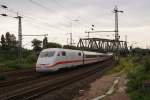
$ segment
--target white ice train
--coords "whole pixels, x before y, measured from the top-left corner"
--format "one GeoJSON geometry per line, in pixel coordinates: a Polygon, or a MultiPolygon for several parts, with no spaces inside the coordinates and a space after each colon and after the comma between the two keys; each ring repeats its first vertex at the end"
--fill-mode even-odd
{"type": "Polygon", "coordinates": [[[67,49],[59,48],[50,48],[42,50],[38,58],[36,65],[36,71],[39,72],[55,71],[61,69],[59,68],[73,67],[86,64],[90,64],[102,61],[111,57],[112,55],[112,53],[107,54],[105,53],[99,53],[86,51],[76,50],[67,49]]]}

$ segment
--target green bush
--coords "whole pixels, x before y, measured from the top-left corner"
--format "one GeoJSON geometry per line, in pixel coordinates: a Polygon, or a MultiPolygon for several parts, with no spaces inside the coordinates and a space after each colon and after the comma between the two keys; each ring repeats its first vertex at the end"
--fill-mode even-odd
{"type": "Polygon", "coordinates": [[[150,91],[144,91],[143,86],[144,79],[145,80],[150,80],[150,55],[144,55],[146,56],[140,55],[138,56],[132,56],[124,58],[120,58],[119,63],[117,66],[112,69],[109,73],[116,73],[123,72],[127,73],[128,80],[129,80],[127,84],[127,89],[126,91],[129,95],[131,99],[132,100],[150,100],[150,91]]]}
{"type": "Polygon", "coordinates": [[[34,66],[35,66],[35,65],[37,58],[35,54],[34,55],[33,51],[24,49],[22,50],[23,52],[23,60],[21,65],[18,64],[18,53],[17,49],[13,50],[0,50],[0,71],[6,71],[25,68],[30,68],[34,66]]]}
{"type": "Polygon", "coordinates": [[[26,59],[26,63],[32,64],[36,62],[37,60],[37,56],[34,54],[29,55],[26,59]]]}
{"type": "Polygon", "coordinates": [[[133,67],[135,68],[131,70],[133,71],[129,71],[128,74],[128,78],[129,80],[127,84],[127,91],[129,94],[131,98],[131,100],[150,100],[150,91],[144,91],[142,85],[143,85],[143,81],[146,80],[150,80],[150,56],[143,56],[141,57],[136,57],[132,59],[133,62],[131,63],[136,63],[137,66],[133,67]]]}
{"type": "Polygon", "coordinates": [[[124,72],[128,72],[132,70],[132,68],[133,70],[136,65],[133,63],[132,62],[132,58],[131,57],[127,57],[125,58],[120,58],[118,65],[115,67],[110,71],[107,73],[115,73],[124,72]]]}
{"type": "Polygon", "coordinates": [[[17,60],[12,60],[14,61],[7,61],[7,63],[5,63],[5,67],[6,66],[13,69],[20,69],[20,65],[18,64],[17,60]]]}

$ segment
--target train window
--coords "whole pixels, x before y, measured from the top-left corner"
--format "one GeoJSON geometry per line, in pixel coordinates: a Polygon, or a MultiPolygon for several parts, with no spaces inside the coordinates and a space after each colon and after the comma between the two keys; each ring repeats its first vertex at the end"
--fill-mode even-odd
{"type": "Polygon", "coordinates": [[[66,52],[64,51],[62,51],[62,56],[66,56],[66,52]]]}
{"type": "Polygon", "coordinates": [[[60,56],[60,53],[58,53],[57,56],[60,56]]]}
{"type": "Polygon", "coordinates": [[[49,52],[48,53],[48,57],[50,57],[54,56],[55,52],[53,51],[49,52]]]}
{"type": "Polygon", "coordinates": [[[78,55],[81,56],[81,53],[79,51],[78,55]]]}
{"type": "Polygon", "coordinates": [[[40,58],[46,57],[50,57],[54,56],[55,52],[54,51],[50,51],[48,52],[41,52],[40,54],[40,58]]]}

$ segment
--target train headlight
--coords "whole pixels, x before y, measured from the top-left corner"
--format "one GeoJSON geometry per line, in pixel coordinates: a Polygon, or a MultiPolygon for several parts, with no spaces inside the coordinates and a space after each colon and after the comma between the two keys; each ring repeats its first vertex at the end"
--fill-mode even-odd
{"type": "Polygon", "coordinates": [[[51,67],[53,65],[50,64],[48,64],[44,67],[51,67]]]}
{"type": "Polygon", "coordinates": [[[36,66],[37,67],[41,67],[38,63],[36,66]]]}
{"type": "Polygon", "coordinates": [[[37,64],[36,67],[39,68],[45,68],[52,67],[52,64],[37,64]]]}

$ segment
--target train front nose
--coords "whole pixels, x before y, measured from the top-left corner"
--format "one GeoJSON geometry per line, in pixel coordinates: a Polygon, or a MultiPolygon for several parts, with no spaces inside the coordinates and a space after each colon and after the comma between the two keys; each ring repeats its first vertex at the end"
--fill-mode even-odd
{"type": "Polygon", "coordinates": [[[55,58],[54,53],[55,55],[55,51],[43,51],[45,52],[41,52],[38,58],[36,66],[36,71],[38,71],[42,72],[51,70],[51,68],[54,64],[55,58]]]}
{"type": "Polygon", "coordinates": [[[36,67],[36,71],[38,72],[42,72],[49,71],[51,66],[53,65],[51,64],[37,64],[36,67]]]}
{"type": "Polygon", "coordinates": [[[42,72],[51,71],[52,67],[53,69],[54,64],[54,60],[49,58],[50,59],[45,59],[41,58],[43,59],[38,59],[36,66],[36,71],[38,72],[42,72]]]}

